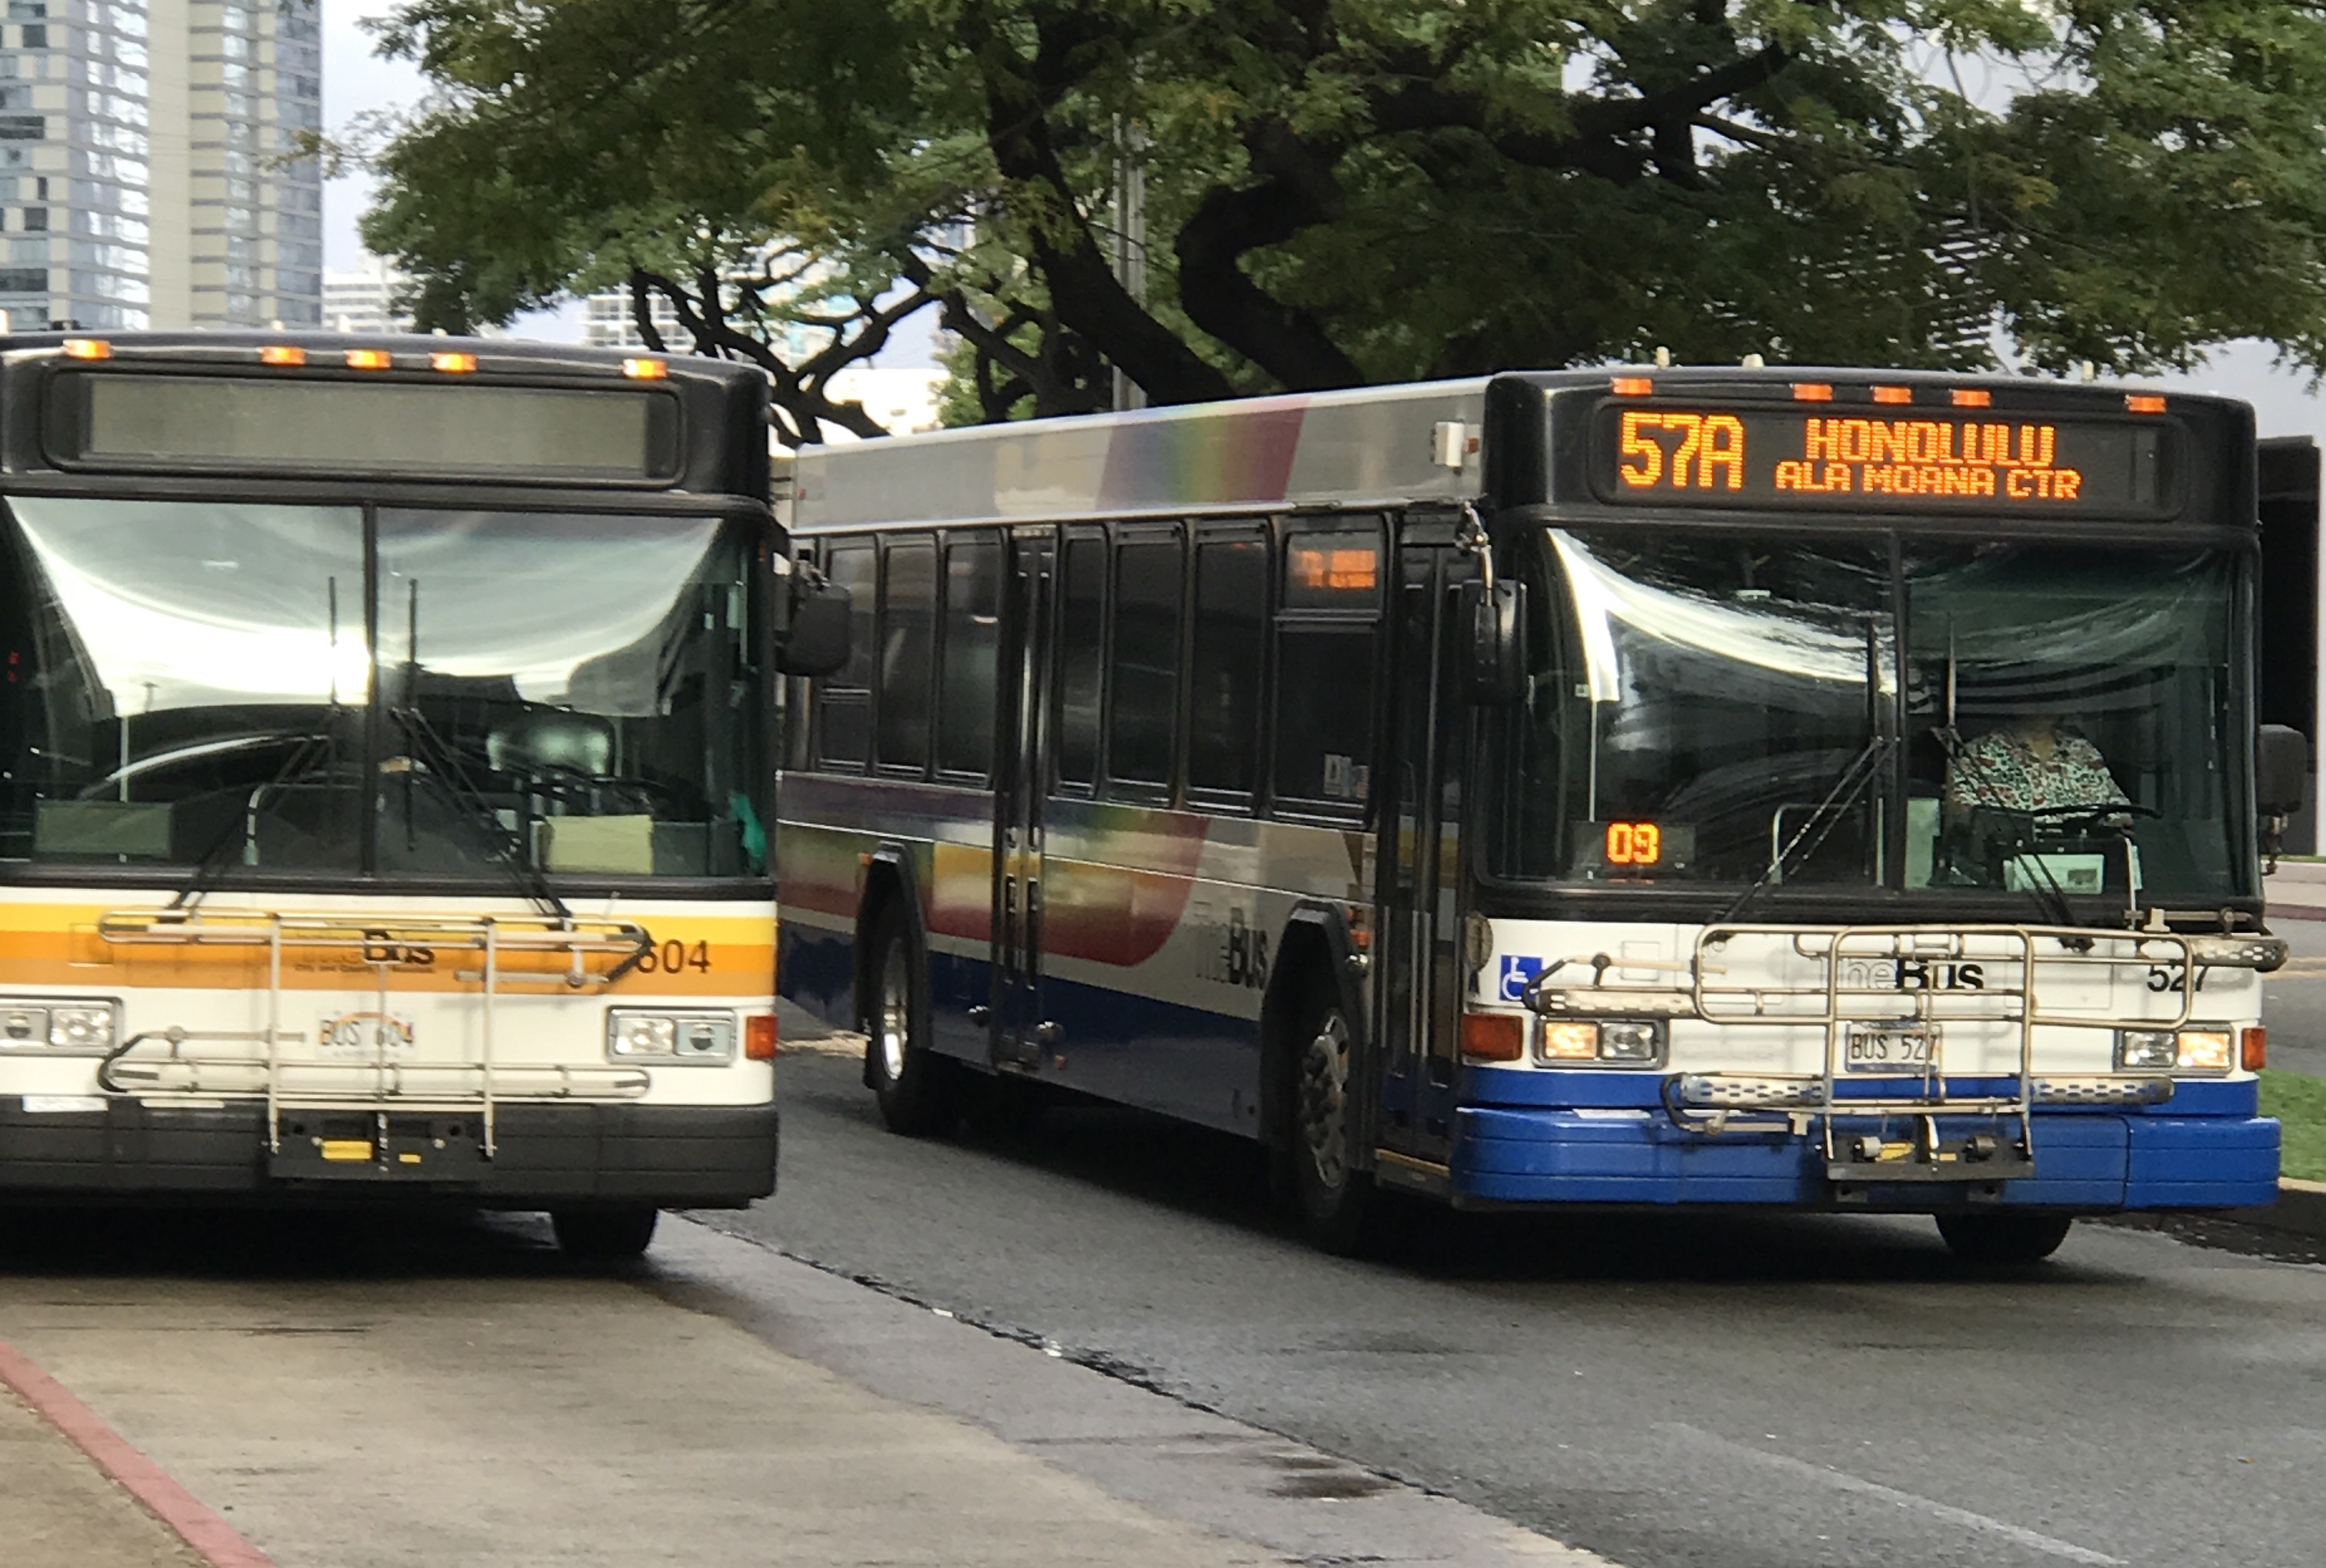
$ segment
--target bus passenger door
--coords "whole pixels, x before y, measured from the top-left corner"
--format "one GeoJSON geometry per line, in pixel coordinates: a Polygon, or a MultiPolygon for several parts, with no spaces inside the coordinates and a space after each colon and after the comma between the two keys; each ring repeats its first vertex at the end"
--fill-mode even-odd
{"type": "Polygon", "coordinates": [[[1045,802],[1050,771],[1054,620],[1056,536],[1049,529],[1024,531],[1011,540],[1011,567],[1003,611],[1000,670],[1005,686],[997,749],[992,958],[991,1059],[996,1065],[1037,1071],[1053,1032],[1042,1006],[1041,943],[1045,802]]]}
{"type": "Polygon", "coordinates": [[[1388,743],[1376,790],[1386,777],[1381,866],[1380,1037],[1383,1044],[1379,1146],[1433,1164],[1445,1164],[1452,1144],[1459,996],[1454,904],[1459,782],[1455,766],[1465,711],[1451,692],[1454,664],[1448,643],[1458,618],[1450,601],[1466,571],[1445,543],[1451,530],[1432,524],[1425,543],[1409,523],[1399,544],[1391,617],[1393,666],[1388,743]]]}

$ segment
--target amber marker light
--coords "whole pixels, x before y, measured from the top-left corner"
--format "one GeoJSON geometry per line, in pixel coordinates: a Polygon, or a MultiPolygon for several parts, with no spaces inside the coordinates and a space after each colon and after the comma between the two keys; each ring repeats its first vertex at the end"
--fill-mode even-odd
{"type": "Polygon", "coordinates": [[[1955,388],[1950,391],[1950,402],[1953,406],[1964,408],[1986,408],[1992,405],[1992,393],[1986,389],[1972,388],[1955,388]]]}
{"type": "Polygon", "coordinates": [[[2245,1071],[2260,1072],[2266,1066],[2266,1031],[2265,1025],[2246,1026],[2241,1032],[2241,1066],[2245,1071]]]}
{"type": "Polygon", "coordinates": [[[744,1021],[744,1057],[750,1061],[774,1061],[778,1051],[777,1020],[774,1014],[749,1015],[744,1021]]]}
{"type": "Polygon", "coordinates": [[[1523,1054],[1523,1017],[1514,1013],[1466,1012],[1462,1015],[1459,1028],[1460,1049],[1465,1056],[1485,1061],[1520,1061],[1523,1054]]]}
{"type": "Polygon", "coordinates": [[[378,349],[359,349],[347,350],[344,360],[349,368],[362,370],[386,370],[393,367],[393,357],[388,351],[378,349]]]}
{"type": "Polygon", "coordinates": [[[110,358],[112,351],[111,345],[107,340],[91,339],[72,338],[63,340],[62,350],[67,357],[86,360],[99,360],[110,358]]]}
{"type": "Polygon", "coordinates": [[[1652,377],[1618,376],[1611,378],[1611,388],[1615,394],[1622,396],[1645,396],[1652,394],[1654,388],[1652,377]]]}
{"type": "Polygon", "coordinates": [[[1911,404],[1913,400],[1911,387],[1890,385],[1875,385],[1871,390],[1873,401],[1877,404],[1896,405],[1911,404]]]}
{"type": "Polygon", "coordinates": [[[431,355],[431,367],[435,371],[451,374],[474,373],[478,366],[478,361],[473,354],[463,352],[437,352],[431,355]]]}
{"type": "Polygon", "coordinates": [[[656,358],[634,357],[623,359],[622,369],[625,376],[633,379],[656,380],[667,378],[669,373],[667,362],[656,358]]]}
{"type": "Polygon", "coordinates": [[[2145,414],[2163,414],[2166,411],[2166,401],[2164,395],[2150,394],[2127,394],[2125,400],[2126,408],[2131,413],[2145,414]]]}
{"type": "Polygon", "coordinates": [[[299,366],[306,365],[307,356],[304,348],[284,345],[263,346],[259,350],[259,358],[263,364],[280,366],[299,366]]]}
{"type": "Polygon", "coordinates": [[[1796,401],[1823,403],[1830,403],[1834,397],[1834,389],[1831,384],[1822,383],[1793,383],[1791,386],[1791,396],[1796,401]]]}

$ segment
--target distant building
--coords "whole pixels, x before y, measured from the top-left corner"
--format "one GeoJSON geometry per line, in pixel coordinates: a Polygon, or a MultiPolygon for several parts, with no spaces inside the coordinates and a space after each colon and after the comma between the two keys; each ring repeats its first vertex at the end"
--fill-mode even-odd
{"type": "Polygon", "coordinates": [[[381,256],[366,255],[354,270],[326,269],[322,283],[322,325],[328,331],[375,335],[412,330],[412,317],[395,309],[394,296],[409,283],[405,275],[381,256]]]}
{"type": "Polygon", "coordinates": [[[16,330],[69,322],[95,329],[321,322],[321,176],[315,159],[285,160],[321,123],[319,19],[314,5],[296,0],[7,0],[0,46],[0,311],[16,330]]]}
{"type": "MultiPolygon", "coordinates": [[[[628,289],[602,291],[584,297],[583,343],[591,347],[637,349],[648,346],[637,328],[632,300],[628,289]]],[[[668,351],[691,352],[693,340],[665,296],[654,292],[649,294],[650,318],[668,351]]],[[[797,324],[787,324],[777,348],[787,361],[795,362],[819,348],[824,335],[797,324]]]]}
{"type": "MultiPolygon", "coordinates": [[[[828,396],[836,403],[860,402],[868,414],[892,435],[916,433],[940,429],[937,399],[948,375],[935,367],[889,367],[852,366],[836,374],[828,385],[828,396]]],[[[825,428],[826,441],[839,442],[856,439],[836,427],[825,428]]]]}

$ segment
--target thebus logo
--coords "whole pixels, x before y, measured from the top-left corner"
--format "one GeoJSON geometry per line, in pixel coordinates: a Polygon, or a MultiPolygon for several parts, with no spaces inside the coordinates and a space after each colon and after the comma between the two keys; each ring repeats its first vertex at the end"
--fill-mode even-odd
{"type": "Polygon", "coordinates": [[[368,964],[420,968],[427,968],[434,965],[436,955],[432,948],[400,942],[395,940],[392,933],[385,931],[370,931],[364,933],[363,960],[368,964]]]}
{"type": "Polygon", "coordinates": [[[1270,943],[1267,932],[1251,924],[1244,910],[1231,906],[1223,920],[1212,917],[1208,910],[1197,908],[1192,922],[1202,941],[1196,962],[1197,979],[1254,990],[1265,988],[1270,964],[1270,943]]]}

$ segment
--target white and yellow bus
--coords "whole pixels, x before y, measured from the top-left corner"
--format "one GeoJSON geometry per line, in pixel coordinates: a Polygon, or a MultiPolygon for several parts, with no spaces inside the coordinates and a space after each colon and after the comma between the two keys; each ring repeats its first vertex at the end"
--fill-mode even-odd
{"type": "Polygon", "coordinates": [[[0,339],[0,1200],[439,1201],[550,1212],[564,1249],[602,1260],[643,1251],[660,1208],[740,1206],[774,1190],[774,911],[768,848],[776,624],[790,608],[785,543],[767,507],[767,388],[756,373],[716,364],[440,339],[157,334],[0,339]]]}

